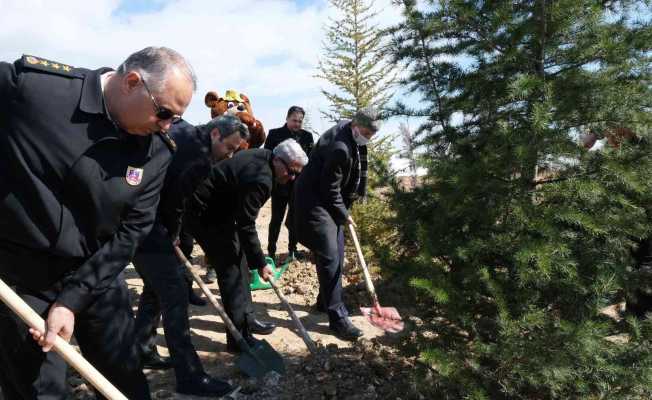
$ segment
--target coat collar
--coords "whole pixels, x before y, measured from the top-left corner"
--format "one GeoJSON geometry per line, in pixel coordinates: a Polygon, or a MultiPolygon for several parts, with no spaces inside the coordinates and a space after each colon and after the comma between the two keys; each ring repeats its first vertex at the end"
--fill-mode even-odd
{"type": "MultiPolygon", "coordinates": [[[[79,109],[85,113],[92,114],[101,115],[109,121],[110,119],[105,104],[101,83],[101,75],[112,70],[111,68],[102,68],[95,70],[89,70],[85,71],[79,109]]],[[[153,135],[142,136],[132,135],[121,129],[112,122],[109,122],[115,125],[116,129],[114,134],[108,134],[107,137],[113,136],[133,144],[146,152],[146,158],[150,160],[153,155],[154,145],[153,135]]]]}
{"type": "Polygon", "coordinates": [[[102,68],[97,70],[90,70],[85,74],[79,108],[81,111],[92,114],[103,114],[108,118],[106,111],[100,80],[103,73],[113,70],[109,68],[102,68]]]}

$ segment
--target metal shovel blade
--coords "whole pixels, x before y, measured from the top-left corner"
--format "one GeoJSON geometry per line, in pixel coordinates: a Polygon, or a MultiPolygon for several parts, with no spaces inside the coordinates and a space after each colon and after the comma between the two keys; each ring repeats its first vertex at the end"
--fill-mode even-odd
{"type": "Polygon", "coordinates": [[[373,307],[359,307],[362,313],[369,321],[373,325],[385,331],[392,333],[398,333],[404,329],[404,323],[396,308],[392,307],[380,307],[378,304],[373,307]]]}
{"type": "Polygon", "coordinates": [[[385,331],[392,333],[401,332],[404,328],[404,324],[401,317],[396,308],[392,307],[381,307],[368,269],[353,225],[349,224],[348,226],[356,251],[364,277],[367,288],[372,301],[373,307],[369,308],[363,307],[359,308],[364,316],[369,320],[371,324],[385,331]]]}
{"type": "Polygon", "coordinates": [[[258,340],[255,346],[250,346],[243,340],[239,344],[242,351],[235,364],[244,374],[250,377],[259,378],[263,376],[269,372],[274,371],[282,375],[285,374],[285,367],[283,359],[278,352],[276,352],[266,340],[258,340]]]}

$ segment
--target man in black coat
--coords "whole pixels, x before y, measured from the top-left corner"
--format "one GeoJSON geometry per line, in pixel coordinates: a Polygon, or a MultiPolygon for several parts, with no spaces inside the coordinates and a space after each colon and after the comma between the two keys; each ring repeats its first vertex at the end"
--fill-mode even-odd
{"type": "Polygon", "coordinates": [[[215,162],[230,157],[248,137],[248,129],[236,116],[218,116],[205,125],[196,127],[182,120],[173,125],[169,133],[177,145],[177,150],[166,176],[154,226],[134,257],[134,266],[143,279],[144,286],[139,305],[135,329],[137,346],[143,354],[144,368],[170,368],[170,362],[158,355],[155,344],[156,330],[162,315],[165,336],[175,371],[177,384],[177,392],[187,394],[218,397],[231,393],[235,389],[226,382],[209,376],[205,373],[191,340],[188,311],[188,284],[185,278],[185,266],[178,260],[173,245],[180,233],[185,200],[208,175],[211,167],[215,162]]]}
{"type": "MultiPolygon", "coordinates": [[[[271,151],[266,149],[254,149],[237,152],[231,159],[220,162],[212,168],[209,178],[202,183],[189,200],[184,225],[194,237],[203,249],[210,263],[216,270],[220,291],[226,312],[248,342],[254,343],[249,315],[253,312],[252,301],[249,286],[249,269],[257,269],[260,276],[265,280],[272,276],[272,272],[265,260],[256,229],[256,219],[260,209],[270,197],[273,182],[286,183],[296,177],[308,160],[306,155],[296,141],[288,139],[271,151]]],[[[227,331],[227,351],[238,351],[237,344],[227,331]]]]}
{"type": "Polygon", "coordinates": [[[353,325],[348,317],[348,312],[342,300],[342,273],[344,254],[344,224],[353,223],[348,211],[355,199],[364,196],[366,188],[367,154],[366,144],[378,129],[378,114],[374,110],[366,109],[357,113],[351,121],[342,121],[324,133],[313,150],[310,161],[295,184],[295,225],[300,242],[310,249],[315,257],[320,288],[316,309],[329,313],[329,327],[340,337],[347,340],[355,340],[362,335],[361,331],[353,325]]]}
{"type": "Polygon", "coordinates": [[[74,333],[83,355],[130,399],[150,399],[149,389],[133,346],[133,320],[127,288],[121,273],[132,257],[139,243],[151,229],[165,173],[176,144],[165,133],[187,108],[197,84],[190,65],[172,49],[148,47],[131,55],[114,71],[107,68],[89,70],[26,55],[12,64],[0,62],[0,236],[0,276],[38,313],[46,319],[45,330],[29,329],[5,306],[0,306],[0,383],[5,399],[67,399],[66,364],[60,356],[50,351],[58,334],[68,341],[74,333]]]}
{"type": "MultiPolygon", "coordinates": [[[[268,233],[268,255],[276,261],[276,245],[280,231],[282,222],[287,208],[286,226],[289,234],[288,259],[292,259],[298,257],[297,248],[297,240],[293,224],[293,211],[294,209],[292,200],[293,184],[294,180],[284,184],[274,183],[272,190],[271,201],[271,209],[272,213],[268,233]]],[[[314,142],[311,132],[301,129],[305,113],[301,107],[293,106],[288,109],[286,119],[286,123],[283,127],[270,130],[264,146],[265,149],[273,150],[278,144],[287,139],[291,138],[298,142],[309,158],[314,142]]]]}

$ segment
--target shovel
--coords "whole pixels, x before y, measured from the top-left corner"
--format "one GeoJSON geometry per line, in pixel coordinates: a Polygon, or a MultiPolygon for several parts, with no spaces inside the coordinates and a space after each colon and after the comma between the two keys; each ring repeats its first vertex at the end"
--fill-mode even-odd
{"type": "Polygon", "coordinates": [[[317,354],[317,349],[315,344],[310,337],[308,333],[288,301],[271,278],[268,282],[271,286],[277,295],[288,311],[297,328],[299,332],[301,337],[309,350],[313,354],[317,354]]]}
{"type": "Polygon", "coordinates": [[[216,297],[212,293],[200,277],[192,270],[192,266],[178,246],[174,246],[178,257],[189,270],[194,280],[200,287],[203,292],[215,308],[233,337],[242,351],[239,357],[236,361],[236,365],[241,372],[250,377],[258,378],[262,377],[269,372],[274,371],[282,375],[285,373],[285,367],[283,359],[279,353],[275,351],[267,341],[263,340],[258,340],[255,346],[250,346],[237,329],[216,297]]]}
{"type": "Polygon", "coordinates": [[[365,261],[362,252],[355,230],[352,224],[348,224],[349,229],[364,276],[367,289],[373,303],[373,307],[361,307],[360,309],[363,315],[369,320],[371,324],[387,332],[394,333],[401,332],[404,328],[404,323],[396,308],[392,307],[381,307],[365,261]]]}
{"type": "MultiPolygon", "coordinates": [[[[53,348],[56,352],[84,378],[109,400],[127,400],[127,398],[116,388],[96,369],[79,353],[68,343],[57,335],[53,348]]],[[[0,299],[29,326],[34,329],[42,330],[45,325],[44,320],[6,284],[0,279],[0,299]]]]}

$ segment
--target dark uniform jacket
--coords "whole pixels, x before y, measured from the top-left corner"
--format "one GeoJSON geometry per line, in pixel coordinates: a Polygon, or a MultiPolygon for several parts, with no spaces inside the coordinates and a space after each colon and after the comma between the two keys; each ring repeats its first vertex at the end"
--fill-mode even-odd
{"type": "Polygon", "coordinates": [[[0,257],[3,248],[27,254],[23,265],[4,265],[0,259],[0,275],[11,283],[32,290],[45,290],[57,284],[60,290],[57,301],[76,312],[84,308],[111,283],[130,261],[139,242],[152,226],[166,169],[171,157],[173,143],[165,135],[135,136],[118,129],[108,118],[100,85],[100,75],[110,69],[90,70],[72,67],[28,56],[24,56],[13,64],[0,62],[0,257]]]}
{"type": "Polygon", "coordinates": [[[210,132],[206,131],[204,125],[194,126],[184,120],[180,120],[171,127],[169,134],[176,144],[178,148],[168,169],[163,187],[155,225],[153,229],[161,229],[165,231],[163,236],[157,235],[148,235],[140,249],[146,251],[156,251],[160,249],[169,247],[171,241],[179,236],[182,218],[185,210],[186,199],[190,197],[200,183],[207,178],[212,164],[210,132]],[[160,243],[157,238],[162,237],[170,238],[170,243],[160,243]]]}
{"type": "MultiPolygon", "coordinates": [[[[287,123],[283,127],[270,130],[264,146],[265,149],[273,150],[276,146],[285,140],[290,138],[296,140],[305,152],[308,157],[310,154],[314,145],[314,140],[311,133],[302,129],[295,133],[294,133],[287,128],[287,123]]],[[[294,181],[291,181],[286,184],[281,184],[274,182],[273,191],[282,195],[289,196],[293,186],[294,181]]]]}
{"type": "Polygon", "coordinates": [[[342,225],[346,223],[348,216],[348,209],[355,198],[358,182],[354,179],[353,169],[357,168],[359,155],[357,145],[352,136],[350,121],[342,121],[323,134],[312,152],[309,162],[303,169],[295,184],[295,225],[301,233],[309,220],[316,228],[321,223],[333,222],[338,225],[342,225]]]}
{"type": "Polygon", "coordinates": [[[230,159],[219,162],[212,167],[209,177],[198,188],[188,202],[187,208],[189,213],[206,225],[218,226],[222,229],[237,229],[240,244],[252,270],[266,265],[264,254],[261,248],[256,229],[256,219],[260,209],[269,198],[271,193],[273,179],[272,152],[266,149],[251,149],[238,152],[230,159]]]}

